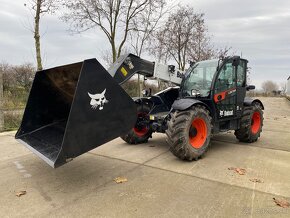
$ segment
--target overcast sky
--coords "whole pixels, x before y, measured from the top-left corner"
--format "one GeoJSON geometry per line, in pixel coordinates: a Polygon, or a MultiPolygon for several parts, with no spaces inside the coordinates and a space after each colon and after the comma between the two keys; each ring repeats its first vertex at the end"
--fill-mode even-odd
{"type": "MultiPolygon", "coordinates": [[[[290,0],[245,0],[241,1],[235,0],[181,0],[182,3],[186,3],[191,5],[199,12],[205,13],[205,17],[209,32],[215,45],[219,47],[223,47],[228,46],[233,48],[237,55],[241,55],[248,60],[251,68],[251,74],[252,83],[259,87],[264,80],[273,80],[279,84],[285,82],[290,73],[290,0]]],[[[86,32],[81,35],[72,35],[68,33],[68,26],[59,20],[57,16],[48,16],[43,17],[41,29],[42,35],[42,47],[45,68],[75,62],[94,57],[100,59],[104,50],[109,48],[106,39],[102,33],[95,31],[86,32]]],[[[0,61],[5,61],[12,64],[21,64],[25,62],[30,62],[35,63],[34,52],[34,45],[33,36],[29,29],[31,18],[27,9],[24,5],[25,0],[10,1],[12,0],[0,0],[1,4],[0,13],[0,61]]]]}

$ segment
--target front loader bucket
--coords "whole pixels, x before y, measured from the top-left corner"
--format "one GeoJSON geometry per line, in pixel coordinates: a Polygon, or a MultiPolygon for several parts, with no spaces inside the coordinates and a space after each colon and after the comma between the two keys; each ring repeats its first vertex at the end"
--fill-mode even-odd
{"type": "Polygon", "coordinates": [[[80,155],[128,132],[134,125],[136,121],[136,107],[134,102],[102,66],[96,59],[90,59],[81,62],[49,69],[37,72],[35,76],[21,125],[15,137],[17,139],[45,161],[51,166],[55,168],[60,166],[80,155]]]}

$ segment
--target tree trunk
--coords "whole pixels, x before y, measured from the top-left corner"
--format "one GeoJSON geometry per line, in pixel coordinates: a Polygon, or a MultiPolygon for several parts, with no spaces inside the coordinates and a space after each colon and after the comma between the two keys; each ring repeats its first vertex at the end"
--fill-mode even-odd
{"type": "Polygon", "coordinates": [[[0,132],[4,131],[4,118],[3,103],[4,103],[3,96],[4,98],[3,93],[3,73],[0,69],[0,132]]]}
{"type": "Polygon", "coordinates": [[[36,51],[37,69],[37,70],[41,70],[43,69],[42,64],[41,54],[40,43],[40,38],[39,27],[40,21],[41,3],[42,2],[41,0],[37,0],[36,11],[34,21],[35,21],[34,24],[35,24],[34,31],[35,47],[36,51]]]}
{"type": "Polygon", "coordinates": [[[115,40],[113,37],[110,41],[112,53],[112,60],[111,60],[113,64],[117,59],[117,51],[116,47],[115,40]]]}

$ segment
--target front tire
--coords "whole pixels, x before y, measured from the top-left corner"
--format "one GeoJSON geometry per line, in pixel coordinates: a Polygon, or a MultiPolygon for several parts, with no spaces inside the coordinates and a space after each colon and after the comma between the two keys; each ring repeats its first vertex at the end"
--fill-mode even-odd
{"type": "Polygon", "coordinates": [[[135,144],[146,143],[151,136],[152,138],[152,131],[149,125],[144,125],[144,123],[149,123],[150,119],[149,118],[150,107],[146,104],[138,104],[137,107],[137,120],[135,126],[125,135],[120,137],[129,144],[135,144]]]}
{"type": "Polygon", "coordinates": [[[255,105],[246,107],[244,108],[243,115],[240,122],[240,128],[234,132],[237,139],[241,142],[245,142],[250,143],[257,141],[262,131],[263,123],[263,112],[260,106],[256,104],[255,105]]]}
{"type": "Polygon", "coordinates": [[[184,111],[175,111],[172,115],[171,119],[168,123],[168,128],[166,131],[167,141],[170,146],[170,151],[177,157],[183,160],[187,160],[189,161],[196,160],[205,153],[209,146],[210,142],[212,127],[212,119],[208,110],[204,106],[198,105],[184,111]]]}

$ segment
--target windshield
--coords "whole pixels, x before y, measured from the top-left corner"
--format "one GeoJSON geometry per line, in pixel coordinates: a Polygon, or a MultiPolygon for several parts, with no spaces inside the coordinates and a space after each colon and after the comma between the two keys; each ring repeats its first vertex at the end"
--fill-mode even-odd
{"type": "Polygon", "coordinates": [[[218,60],[211,60],[207,61],[204,61],[196,63],[193,67],[189,68],[186,73],[186,77],[184,83],[182,91],[183,96],[193,96],[192,92],[193,93],[196,93],[195,97],[206,97],[210,94],[210,90],[213,77],[216,71],[218,64],[218,60]]]}

